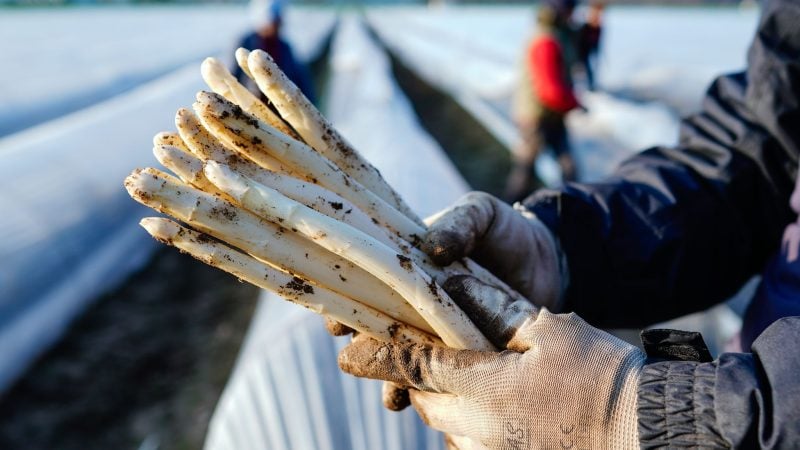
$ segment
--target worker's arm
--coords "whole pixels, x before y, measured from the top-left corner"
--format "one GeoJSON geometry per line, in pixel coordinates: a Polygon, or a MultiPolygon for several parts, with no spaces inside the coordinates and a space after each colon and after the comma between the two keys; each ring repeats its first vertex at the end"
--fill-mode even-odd
{"type": "Polygon", "coordinates": [[[535,303],[559,312],[575,311],[596,327],[638,327],[706,308],[727,298],[753,275],[761,271],[768,257],[777,250],[783,229],[793,219],[788,200],[794,183],[800,149],[800,36],[800,3],[786,0],[767,3],[759,30],[750,51],[748,72],[719,78],[708,91],[702,112],[683,122],[680,146],[649,149],[622,164],[612,176],[597,184],[572,184],[558,190],[540,190],[525,201],[526,211],[514,210],[485,195],[471,195],[440,216],[431,226],[428,242],[442,251],[436,262],[445,264],[470,255],[535,303]],[[533,295],[535,284],[550,282],[561,288],[544,296],[533,295]],[[548,242],[555,242],[555,251],[542,251],[548,242]]]}
{"type": "Polygon", "coordinates": [[[357,376],[380,379],[411,387],[410,399],[424,421],[436,429],[495,448],[794,448],[800,440],[800,380],[800,356],[793,346],[800,341],[800,317],[782,318],[767,329],[755,342],[752,353],[723,354],[714,362],[688,362],[693,353],[684,344],[674,352],[664,348],[677,346],[679,333],[673,332],[650,357],[674,356],[684,360],[647,359],[642,351],[595,328],[573,314],[553,314],[466,275],[449,279],[444,288],[490,340],[509,352],[483,352],[405,343],[382,343],[362,337],[343,350],[338,360],[342,369],[357,376]]]}
{"type": "Polygon", "coordinates": [[[665,361],[645,365],[640,376],[638,407],[640,440],[643,448],[674,448],[678,447],[707,448],[794,448],[800,440],[800,423],[797,419],[800,412],[800,382],[797,375],[800,371],[800,357],[793,344],[800,341],[800,317],[787,317],[773,323],[753,344],[752,353],[725,353],[715,361],[704,363],[676,361],[665,361]]]}
{"type": "Polygon", "coordinates": [[[787,202],[794,182],[800,148],[800,32],[800,5],[797,1],[772,1],[765,4],[763,16],[749,55],[747,72],[719,78],[709,89],[701,112],[683,122],[679,147],[650,149],[624,162],[612,176],[596,184],[572,184],[562,189],[536,192],[524,204],[553,231],[569,266],[569,279],[562,310],[576,311],[594,325],[605,327],[640,326],[706,308],[730,296],[751,276],[761,271],[768,257],[777,250],[783,229],[793,218],[787,202]]]}

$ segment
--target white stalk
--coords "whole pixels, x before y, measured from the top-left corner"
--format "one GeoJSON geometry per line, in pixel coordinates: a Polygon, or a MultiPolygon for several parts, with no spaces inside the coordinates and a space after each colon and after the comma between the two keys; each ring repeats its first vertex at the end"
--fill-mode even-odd
{"type": "Polygon", "coordinates": [[[228,141],[249,158],[259,164],[264,156],[270,157],[263,164],[268,164],[271,159],[278,159],[297,172],[307,174],[306,179],[314,183],[319,184],[349,200],[376,221],[399,233],[404,239],[409,240],[424,234],[424,228],[406,216],[342,171],[334,164],[305,144],[295,140],[253,117],[248,115],[237,106],[215,94],[200,91],[197,96],[198,100],[193,106],[202,123],[214,136],[228,141]]]}
{"type": "Polygon", "coordinates": [[[177,147],[184,150],[189,150],[186,144],[178,133],[170,132],[160,132],[154,136],[153,141],[153,146],[164,145],[168,145],[177,147]]]}
{"type": "Polygon", "coordinates": [[[248,253],[261,260],[277,266],[289,272],[301,275],[357,301],[375,308],[399,320],[426,331],[433,330],[422,317],[386,284],[345,259],[326,251],[298,234],[287,223],[282,226],[264,220],[226,201],[183,184],[179,180],[155,169],[135,170],[125,181],[126,189],[134,199],[150,207],[167,214],[248,253]]]}
{"type": "Polygon", "coordinates": [[[205,82],[213,91],[239,106],[247,112],[262,121],[269,124],[282,132],[295,138],[300,138],[287,124],[235,78],[222,63],[213,57],[209,57],[204,60],[201,66],[201,74],[205,82]]]}
{"type": "MultiPolygon", "coordinates": [[[[190,150],[199,158],[204,161],[210,159],[234,164],[240,159],[242,163],[249,162],[255,168],[260,167],[235,150],[235,146],[227,141],[223,142],[208,132],[193,112],[182,107],[176,112],[175,123],[182,138],[190,150]]],[[[286,165],[275,159],[265,155],[261,162],[261,167],[280,173],[293,173],[286,165]]]]}
{"type": "MultiPolygon", "coordinates": [[[[387,244],[391,242],[400,250],[411,252],[415,250],[408,243],[375,222],[359,208],[343,197],[318,185],[261,167],[249,159],[217,143],[189,110],[179,110],[176,119],[176,125],[196,156],[203,161],[215,161],[226,164],[236,171],[260,183],[282,192],[289,197],[324,214],[342,221],[363,231],[387,244]]],[[[433,268],[421,252],[417,251],[417,256],[423,258],[427,265],[433,268]]],[[[202,173],[202,168],[193,163],[190,171],[198,170],[202,173]]]]}
{"type": "Polygon", "coordinates": [[[420,220],[401,198],[382,177],[377,169],[358,153],[336,130],[293,82],[289,80],[267,53],[261,50],[251,51],[248,57],[248,68],[259,87],[276,108],[282,116],[307,143],[325,157],[333,162],[344,172],[415,222],[421,224],[420,220]]]}
{"type": "Polygon", "coordinates": [[[250,51],[244,48],[238,48],[235,52],[235,58],[239,66],[246,75],[251,79],[253,79],[253,76],[249,68],[248,59],[250,51]]]}
{"type": "Polygon", "coordinates": [[[205,173],[209,180],[248,209],[271,221],[282,223],[295,229],[324,248],[353,262],[394,289],[404,297],[431,326],[438,336],[450,347],[483,350],[494,350],[493,346],[480,332],[463,312],[435,282],[409,258],[396,252],[375,239],[356,229],[324,215],[288,198],[275,190],[259,184],[231,170],[225,165],[210,161],[205,165],[205,173]]]}
{"type": "MultiPolygon", "coordinates": [[[[372,222],[388,230],[400,247],[411,246],[408,242],[416,242],[425,234],[426,229],[412,221],[341,171],[332,163],[303,143],[294,140],[252,117],[247,115],[241,109],[216,94],[201,92],[197,95],[198,101],[194,106],[203,124],[213,135],[235,143],[237,151],[267,170],[277,159],[297,173],[307,173],[306,179],[321,185],[351,202],[357,208],[366,213],[372,222]]],[[[489,284],[495,285],[518,298],[517,293],[494,275],[469,259],[464,262],[456,262],[441,270],[428,263],[427,257],[418,251],[412,250],[416,262],[420,263],[430,275],[439,278],[442,272],[449,274],[470,274],[489,284]]],[[[240,170],[237,165],[236,170],[261,183],[270,186],[269,182],[255,174],[264,170],[240,170]]],[[[230,161],[230,157],[217,157],[209,159],[224,163],[230,161]]]]}
{"type": "Polygon", "coordinates": [[[190,184],[209,194],[225,196],[228,200],[227,195],[218,190],[206,177],[203,171],[203,162],[187,150],[182,150],[174,145],[154,145],[153,151],[154,155],[159,162],[174,173],[185,183],[190,184]]]}
{"type": "Polygon", "coordinates": [[[373,338],[386,342],[403,341],[434,345],[441,345],[441,341],[429,334],[394,319],[383,313],[295,275],[287,274],[236,250],[165,218],[145,218],[140,223],[154,238],[168,245],[174,246],[207,264],[220,269],[261,288],[271,291],[292,302],[331,318],[373,338]]]}

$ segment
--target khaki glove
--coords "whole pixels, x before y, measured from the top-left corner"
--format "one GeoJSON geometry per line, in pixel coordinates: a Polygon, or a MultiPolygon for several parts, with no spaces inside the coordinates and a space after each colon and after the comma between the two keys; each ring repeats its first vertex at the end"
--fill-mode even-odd
{"type": "Polygon", "coordinates": [[[530,212],[517,203],[514,208],[491,195],[481,192],[472,192],[461,198],[452,206],[434,217],[423,240],[421,247],[436,264],[445,266],[463,257],[470,257],[504,281],[511,287],[537,305],[547,307],[552,311],[560,311],[562,294],[567,284],[566,262],[558,247],[557,243],[549,229],[530,212]]]}
{"type": "Polygon", "coordinates": [[[411,387],[411,401],[424,421],[432,427],[449,434],[468,438],[489,448],[518,449],[539,448],[633,448],[638,446],[636,403],[639,374],[645,358],[639,349],[591,326],[574,314],[554,314],[508,298],[503,292],[470,277],[461,277],[450,282],[451,297],[473,314],[480,312],[477,305],[487,305],[485,296],[490,294],[497,303],[483,314],[496,319],[475,323],[519,323],[512,329],[493,330],[481,328],[487,334],[495,333],[495,338],[508,337],[507,347],[513,351],[485,352],[410,344],[386,344],[359,336],[339,354],[339,365],[343,370],[356,376],[384,380],[411,387]]]}

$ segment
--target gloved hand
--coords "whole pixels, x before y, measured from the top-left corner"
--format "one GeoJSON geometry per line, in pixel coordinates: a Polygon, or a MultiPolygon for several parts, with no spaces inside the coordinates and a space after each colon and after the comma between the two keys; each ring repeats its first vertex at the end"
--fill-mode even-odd
{"type": "Polygon", "coordinates": [[[639,376],[645,357],[639,349],[591,326],[574,314],[556,314],[510,298],[500,290],[467,276],[454,279],[448,292],[466,310],[477,312],[476,305],[486,305],[486,295],[496,300],[497,304],[483,312],[488,317],[504,317],[499,323],[518,323],[513,329],[494,330],[482,327],[483,333],[509,337],[507,347],[513,351],[493,352],[459,350],[415,344],[385,344],[362,336],[357,338],[339,354],[339,364],[342,370],[357,376],[385,380],[412,387],[409,391],[411,401],[424,421],[433,428],[455,436],[463,436],[491,448],[638,448],[636,403],[639,376]]]}
{"type": "MultiPolygon", "coordinates": [[[[449,208],[439,213],[429,220],[428,232],[423,239],[421,249],[427,253],[436,264],[444,266],[464,257],[470,256],[535,304],[558,310],[566,278],[561,273],[566,264],[558,249],[551,232],[532,214],[519,205],[517,210],[489,194],[481,192],[473,192],[464,196],[449,208]]],[[[409,405],[409,396],[403,388],[393,383],[384,383],[382,397],[383,405],[391,410],[400,411],[409,405]]],[[[336,336],[347,334],[352,330],[330,321],[325,324],[330,333],[336,336]]],[[[487,317],[479,313],[470,316],[497,330],[499,325],[497,316],[487,317]]],[[[444,289],[459,290],[459,276],[445,282],[444,289]]]]}
{"type": "Polygon", "coordinates": [[[558,247],[557,243],[549,229],[531,213],[519,204],[512,207],[491,195],[481,192],[472,192],[459,199],[454,205],[435,216],[422,243],[422,248],[436,264],[444,266],[464,257],[470,257],[493,273],[521,294],[537,305],[546,307],[552,311],[560,311],[562,295],[568,281],[566,262],[558,247]]]}

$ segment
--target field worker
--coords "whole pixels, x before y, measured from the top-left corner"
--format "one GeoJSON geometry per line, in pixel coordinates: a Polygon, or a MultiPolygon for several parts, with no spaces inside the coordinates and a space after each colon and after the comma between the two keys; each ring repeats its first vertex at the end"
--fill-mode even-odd
{"type": "Polygon", "coordinates": [[[602,15],[604,7],[603,2],[595,1],[589,5],[586,20],[578,29],[577,40],[577,52],[579,65],[585,74],[588,90],[595,90],[595,72],[599,50],[602,31],[602,15]]]}
{"type": "Polygon", "coordinates": [[[777,318],[798,309],[763,304],[756,315],[764,329],[745,353],[725,353],[712,361],[697,334],[655,329],[643,333],[644,352],[596,328],[639,327],[707,308],[731,296],[747,279],[763,271],[771,257],[779,252],[778,278],[765,273],[763,290],[783,293],[796,303],[798,282],[797,213],[800,209],[800,191],[789,201],[797,181],[800,150],[800,0],[765,0],[757,33],[749,50],[747,71],[720,77],[709,87],[700,112],[683,120],[678,146],[651,148],[625,161],[609,178],[594,184],[571,184],[558,190],[540,190],[513,208],[485,194],[471,194],[450,208],[431,226],[422,246],[441,265],[469,254],[530,299],[516,299],[469,276],[450,277],[443,287],[497,347],[509,350],[495,353],[406,344],[385,344],[359,336],[339,354],[339,366],[348,373],[410,386],[410,400],[426,423],[453,436],[463,436],[492,448],[631,448],[635,447],[752,448],[798,448],[800,441],[800,316],[777,318]]]}
{"type": "MultiPolygon", "coordinates": [[[[297,61],[289,44],[281,38],[281,29],[283,21],[283,14],[284,4],[283,0],[253,0],[250,5],[250,11],[255,23],[255,30],[242,38],[237,47],[242,47],[248,50],[260,49],[269,53],[281,69],[302,91],[311,102],[316,101],[308,69],[303,63],[297,61]]],[[[234,64],[233,73],[235,77],[257,95],[262,95],[255,83],[250,79],[238,65],[234,64]]]]}
{"type": "Polygon", "coordinates": [[[575,166],[570,153],[568,136],[564,121],[565,115],[571,110],[580,106],[573,92],[569,69],[575,62],[575,35],[570,26],[570,20],[575,4],[574,0],[547,0],[537,10],[537,31],[525,52],[522,63],[522,71],[513,100],[513,118],[519,129],[521,139],[513,153],[513,166],[506,183],[505,196],[508,201],[517,201],[530,192],[535,161],[545,146],[550,148],[560,165],[563,180],[570,181],[575,178],[575,166]]]}

